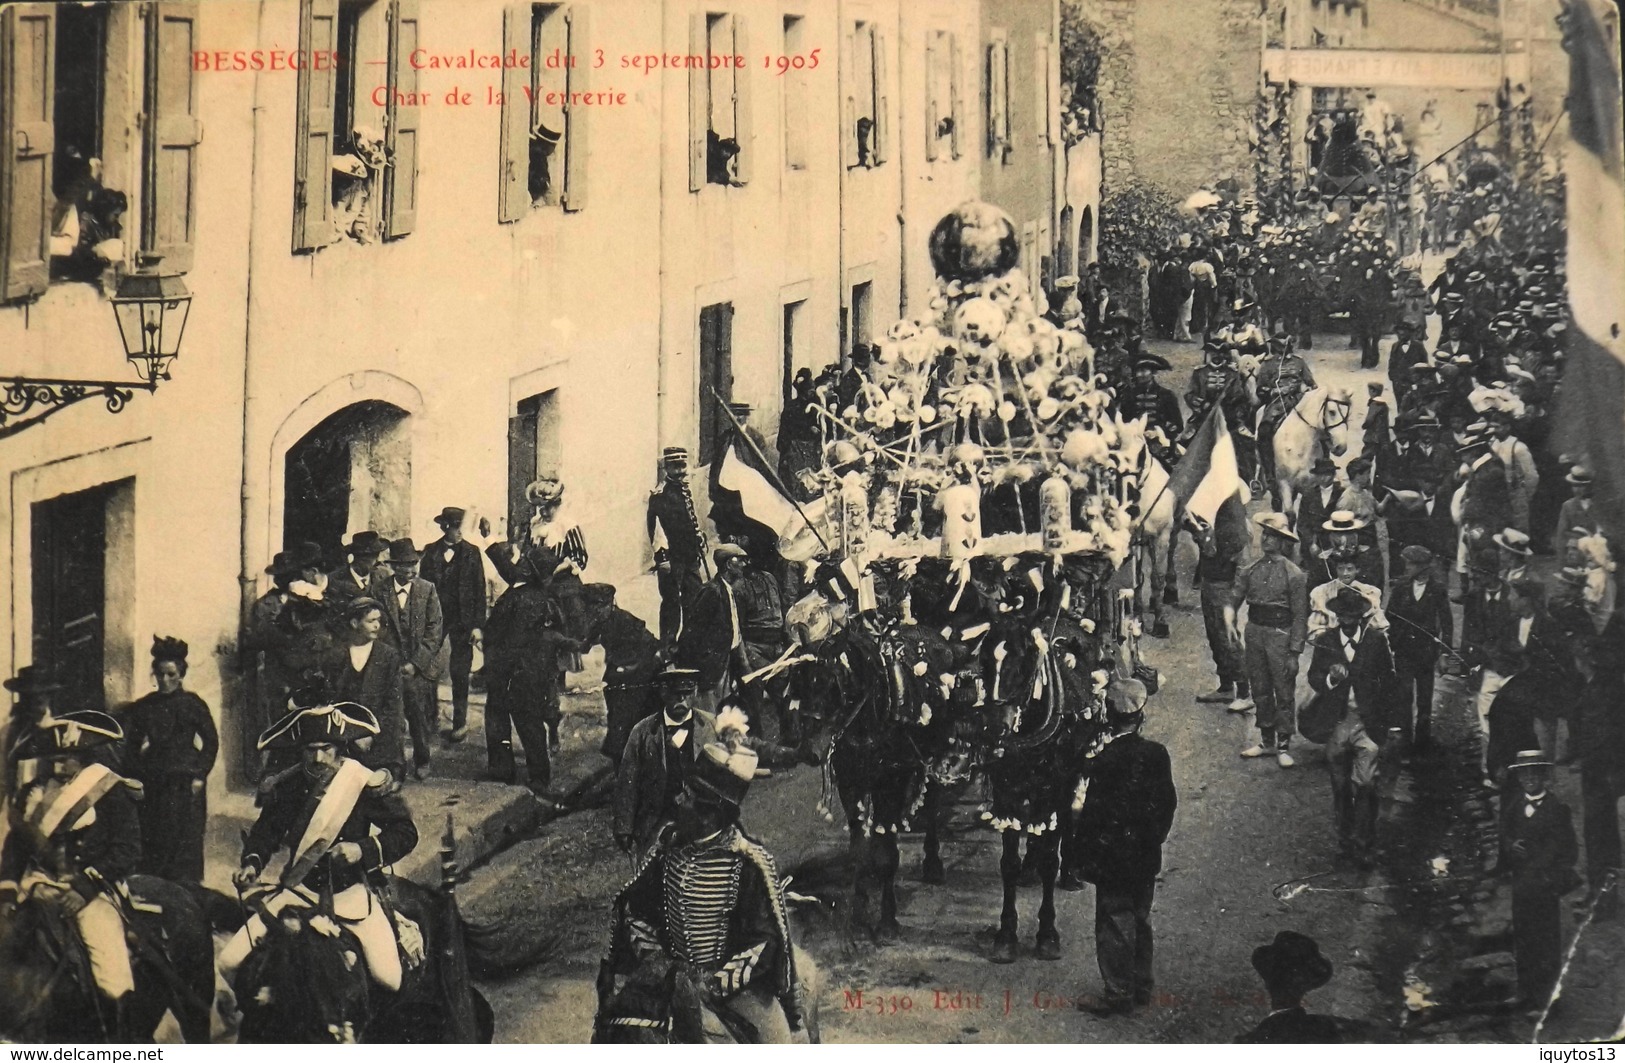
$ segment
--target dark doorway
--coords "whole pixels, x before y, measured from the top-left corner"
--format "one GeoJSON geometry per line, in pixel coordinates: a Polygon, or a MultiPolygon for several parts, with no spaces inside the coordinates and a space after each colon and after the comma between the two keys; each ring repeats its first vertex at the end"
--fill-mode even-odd
{"type": "Polygon", "coordinates": [[[1085,266],[1094,260],[1093,248],[1094,222],[1091,206],[1086,205],[1082,212],[1078,232],[1077,261],[1080,274],[1085,266]]]}
{"type": "Polygon", "coordinates": [[[133,480],[125,480],[43,501],[32,505],[33,661],[64,684],[60,704],[77,708],[105,709],[107,575],[109,502],[121,490],[133,490],[133,480]]]}
{"type": "Polygon", "coordinates": [[[393,539],[410,534],[411,455],[406,412],[388,402],[370,401],[351,405],[330,416],[288,450],[285,461],[283,548],[302,542],[318,543],[328,563],[335,566],[342,557],[342,543],[348,533],[370,529],[393,539]]]}
{"type": "Polygon", "coordinates": [[[699,466],[709,465],[718,452],[723,435],[722,427],[726,422],[718,414],[718,397],[723,402],[731,401],[733,376],[731,355],[733,308],[732,303],[720,303],[702,307],[699,319],[699,466]]]}
{"type": "Polygon", "coordinates": [[[561,474],[562,453],[559,390],[553,389],[521,400],[509,422],[508,524],[510,539],[518,537],[527,528],[532,509],[525,492],[529,484],[539,477],[559,478],[561,474]]]}

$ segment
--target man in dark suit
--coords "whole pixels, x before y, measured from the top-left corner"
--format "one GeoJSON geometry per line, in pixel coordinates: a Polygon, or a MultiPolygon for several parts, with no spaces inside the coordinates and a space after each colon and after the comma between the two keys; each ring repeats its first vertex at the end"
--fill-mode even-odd
{"type": "Polygon", "coordinates": [[[1463,529],[1498,530],[1505,526],[1512,504],[1506,464],[1490,447],[1491,438],[1487,435],[1472,436],[1457,449],[1467,469],[1461,507],[1461,525],[1463,529]]]}
{"type": "Polygon", "coordinates": [[[321,672],[330,686],[334,700],[355,702],[372,711],[381,729],[369,750],[358,757],[366,766],[389,770],[397,784],[404,777],[406,721],[404,710],[401,658],[392,646],[379,640],[384,624],[382,603],[365,596],[352,599],[345,608],[345,627],[342,641],[322,657],[321,672]]]}
{"type": "Polygon", "coordinates": [[[551,595],[546,581],[536,570],[536,556],[526,554],[516,563],[513,585],[498,599],[485,625],[487,696],[485,731],[489,772],[494,779],[516,782],[512,736],[517,732],[526,754],[529,788],[546,802],[555,800],[551,790],[550,727],[555,734],[560,720],[561,656],[580,649],[580,644],[563,632],[564,615],[551,595]]]}
{"type": "Polygon", "coordinates": [[[663,661],[658,638],[649,631],[644,621],[616,603],[615,588],[608,584],[588,584],[582,589],[589,616],[589,629],[583,646],[600,645],[604,647],[604,693],[606,708],[606,734],[599,751],[618,765],[633,726],[660,709],[655,690],[655,677],[663,661]]]}
{"type": "Polygon", "coordinates": [[[1400,551],[1404,572],[1391,586],[1387,614],[1390,621],[1389,636],[1394,659],[1397,683],[1395,708],[1401,725],[1419,750],[1431,746],[1431,717],[1435,671],[1442,649],[1453,645],[1453,619],[1447,589],[1435,570],[1433,555],[1427,547],[1412,543],[1400,551]],[[1415,706],[1414,725],[1411,708],[1415,706]]]}
{"type": "Polygon", "coordinates": [[[444,638],[443,614],[435,586],[419,576],[421,557],[410,538],[391,542],[389,552],[390,577],[374,577],[371,596],[383,604],[382,640],[391,645],[401,657],[404,709],[412,740],[414,773],[420,777],[431,762],[430,738],[437,715],[438,653],[444,638]]]}
{"type": "Polygon", "coordinates": [[[682,634],[676,645],[675,662],[698,672],[700,707],[714,710],[723,693],[730,673],[742,674],[743,638],[739,625],[739,613],[732,586],[743,577],[747,552],[737,544],[725,543],[715,548],[712,559],[718,574],[700,589],[685,617],[682,634]]]}
{"type": "Polygon", "coordinates": [[[1089,789],[1076,823],[1077,860],[1084,877],[1096,885],[1096,952],[1103,985],[1103,1001],[1088,1009],[1102,1017],[1125,1014],[1150,1003],[1153,986],[1153,933],[1149,920],[1157,878],[1162,866],[1162,847],[1171,828],[1178,802],[1168,752],[1162,745],[1140,736],[1147,694],[1144,684],[1132,679],[1115,681],[1107,692],[1108,719],[1115,736],[1095,758],[1089,770],[1089,789]]]}
{"type": "Polygon", "coordinates": [[[1513,934],[1520,1003],[1534,1010],[1546,1005],[1561,968],[1563,936],[1560,899],[1581,883],[1576,870],[1578,848],[1569,808],[1550,789],[1552,764],[1539,749],[1519,752],[1507,769],[1519,790],[1502,801],[1499,872],[1511,876],[1513,934]]]}
{"type": "Polygon", "coordinates": [[[1311,468],[1313,484],[1300,494],[1294,528],[1302,543],[1303,556],[1307,567],[1323,536],[1322,526],[1336,508],[1340,493],[1335,485],[1336,465],[1330,458],[1321,457],[1315,460],[1311,468]]]}
{"type": "Polygon", "coordinates": [[[1344,1042],[1342,1025],[1336,1017],[1308,1013],[1302,1001],[1306,994],[1325,985],[1331,980],[1333,969],[1312,938],[1290,930],[1278,932],[1273,943],[1254,949],[1251,959],[1252,965],[1262,978],[1270,997],[1270,1014],[1252,1030],[1236,1039],[1236,1043],[1286,1044],[1331,1044],[1344,1042]]]}
{"type": "Polygon", "coordinates": [[[1381,746],[1388,740],[1396,683],[1393,657],[1384,633],[1371,628],[1372,606],[1363,594],[1345,586],[1330,602],[1338,626],[1317,636],[1311,641],[1312,653],[1308,682],[1319,698],[1328,699],[1342,711],[1326,746],[1340,850],[1366,869],[1374,864],[1375,832],[1379,809],[1377,783],[1381,746]]]}
{"type": "Polygon", "coordinates": [[[340,605],[357,597],[368,596],[373,577],[379,566],[379,559],[388,550],[388,542],[375,531],[366,530],[355,533],[345,550],[347,562],[328,573],[327,596],[340,605]]]}
{"type": "Polygon", "coordinates": [[[1416,327],[1410,322],[1399,320],[1395,326],[1397,337],[1389,352],[1388,374],[1396,401],[1402,408],[1413,384],[1412,369],[1414,365],[1428,361],[1428,354],[1424,340],[1418,337],[1416,327]]]}
{"type": "Polygon", "coordinates": [[[1586,877],[1595,919],[1615,919],[1619,911],[1620,880],[1625,878],[1621,855],[1618,802],[1625,789],[1625,621],[1616,611],[1599,637],[1586,640],[1582,652],[1591,674],[1578,699],[1577,714],[1584,740],[1579,753],[1586,859],[1586,877]],[[1606,894],[1601,893],[1610,875],[1616,876],[1616,886],[1606,894]]]}
{"type": "Polygon", "coordinates": [[[443,530],[443,536],[425,548],[421,567],[423,578],[435,585],[443,613],[445,630],[450,642],[449,668],[453,709],[452,727],[445,737],[454,744],[466,739],[469,681],[474,646],[480,639],[480,629],[486,618],[485,574],[480,551],[463,537],[465,511],[457,507],[446,507],[434,520],[443,530]]]}
{"type": "Polygon", "coordinates": [[[631,855],[641,854],[657,837],[660,826],[672,818],[685,775],[692,767],[697,749],[715,741],[715,716],[694,708],[700,674],[695,669],[670,666],[657,676],[657,691],[663,708],[632,727],[620,760],[613,809],[613,831],[617,844],[631,855]]]}

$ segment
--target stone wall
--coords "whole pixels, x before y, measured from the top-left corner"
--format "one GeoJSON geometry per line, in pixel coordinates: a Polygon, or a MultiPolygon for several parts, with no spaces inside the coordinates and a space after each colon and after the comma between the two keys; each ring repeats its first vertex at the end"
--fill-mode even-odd
{"type": "Polygon", "coordinates": [[[1253,117],[1260,58],[1260,37],[1257,0],[1062,0],[1077,5],[1101,38],[1102,56],[1099,92],[1104,127],[1105,185],[1108,196],[1114,182],[1134,177],[1151,182],[1180,199],[1204,184],[1235,176],[1248,186],[1252,177],[1247,132],[1253,117]]]}

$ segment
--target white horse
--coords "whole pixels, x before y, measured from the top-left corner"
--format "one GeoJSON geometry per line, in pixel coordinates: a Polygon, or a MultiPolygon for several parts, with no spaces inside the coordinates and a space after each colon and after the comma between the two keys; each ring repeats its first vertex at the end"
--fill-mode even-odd
{"type": "Polygon", "coordinates": [[[1273,441],[1277,494],[1281,511],[1290,515],[1295,511],[1296,493],[1309,487],[1311,470],[1316,459],[1341,457],[1348,452],[1348,428],[1352,407],[1352,398],[1348,389],[1323,387],[1307,391],[1275,430],[1273,441]]]}
{"type": "Polygon", "coordinates": [[[1139,512],[1134,539],[1134,556],[1137,568],[1135,606],[1143,624],[1148,611],[1153,621],[1147,633],[1159,637],[1167,637],[1165,590],[1168,578],[1175,575],[1172,563],[1177,500],[1169,489],[1170,471],[1146,448],[1144,416],[1125,423],[1117,423],[1117,457],[1119,466],[1138,490],[1139,512]]]}

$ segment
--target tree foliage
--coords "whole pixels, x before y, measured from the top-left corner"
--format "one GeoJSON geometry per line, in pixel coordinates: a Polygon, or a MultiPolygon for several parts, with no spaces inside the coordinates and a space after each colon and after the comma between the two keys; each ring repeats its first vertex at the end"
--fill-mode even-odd
{"type": "Polygon", "coordinates": [[[1171,243],[1184,228],[1184,223],[1174,198],[1160,189],[1136,179],[1115,183],[1104,190],[1100,216],[1099,248],[1103,268],[1110,270],[1133,270],[1141,259],[1148,260],[1171,243]]]}

